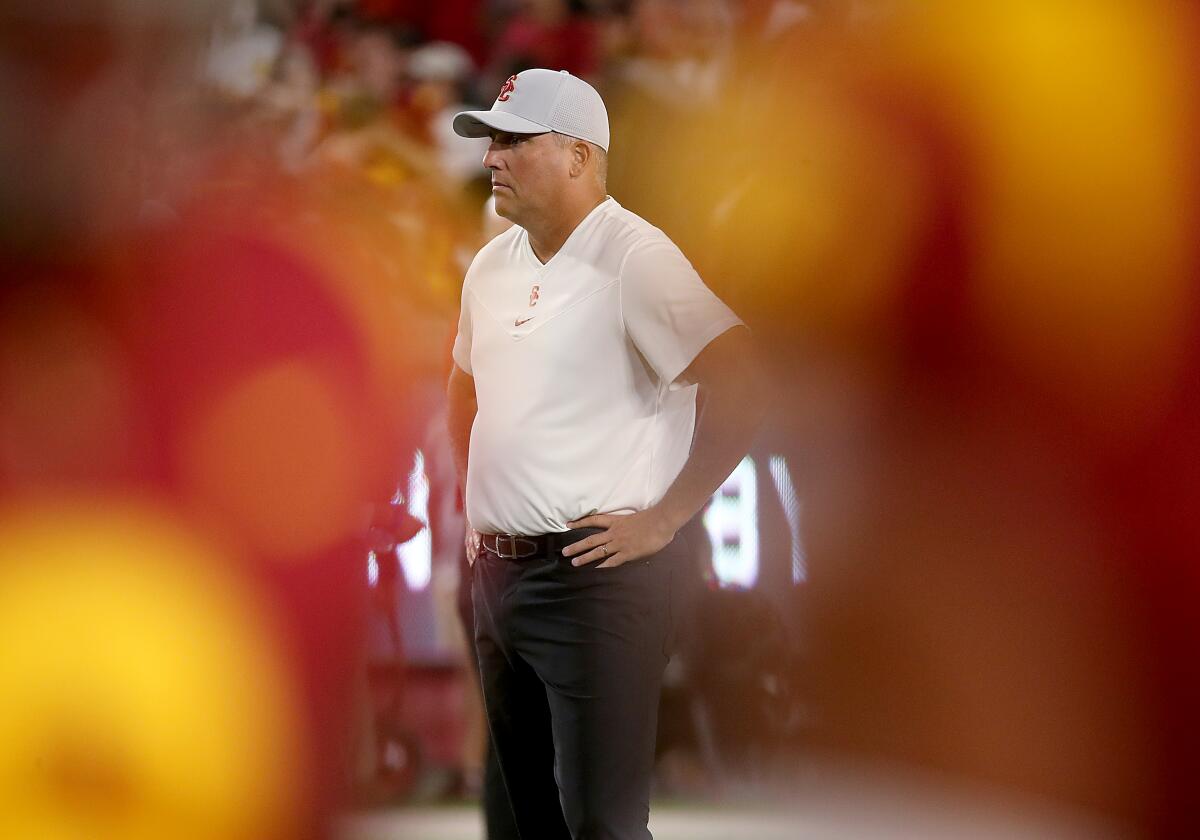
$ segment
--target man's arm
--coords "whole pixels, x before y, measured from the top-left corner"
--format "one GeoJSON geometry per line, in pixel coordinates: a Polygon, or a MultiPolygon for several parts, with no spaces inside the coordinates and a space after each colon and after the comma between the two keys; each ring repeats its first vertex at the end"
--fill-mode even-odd
{"type": "Polygon", "coordinates": [[[477,411],[477,401],[473,377],[454,364],[452,368],[447,388],[448,405],[447,418],[451,449],[460,490],[465,493],[470,434],[477,411]]]}
{"type": "Polygon", "coordinates": [[[572,564],[579,566],[603,559],[602,567],[614,566],[656,553],[668,544],[683,525],[696,514],[746,454],[765,415],[768,402],[765,378],[756,362],[748,329],[739,326],[726,331],[702,350],[679,379],[699,385],[702,393],[702,412],[698,415],[691,453],[682,470],[661,501],[649,509],[630,515],[597,514],[569,523],[570,527],[601,527],[607,529],[565,548],[562,554],[575,557],[572,564]]]}

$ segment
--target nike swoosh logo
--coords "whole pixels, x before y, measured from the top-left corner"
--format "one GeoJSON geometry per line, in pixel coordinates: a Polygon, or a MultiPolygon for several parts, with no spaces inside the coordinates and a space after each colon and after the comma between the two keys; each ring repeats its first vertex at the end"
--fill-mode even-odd
{"type": "Polygon", "coordinates": [[[514,325],[516,328],[531,320],[536,316],[531,316],[524,319],[519,319],[515,320],[514,325]]]}

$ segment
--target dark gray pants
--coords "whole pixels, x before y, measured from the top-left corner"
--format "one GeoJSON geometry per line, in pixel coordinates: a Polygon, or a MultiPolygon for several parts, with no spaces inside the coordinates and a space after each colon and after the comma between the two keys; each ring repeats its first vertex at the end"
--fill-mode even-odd
{"type": "Polygon", "coordinates": [[[473,567],[473,597],[476,619],[476,645],[489,728],[522,840],[651,840],[647,825],[659,697],[671,625],[671,577],[683,551],[680,538],[653,557],[609,569],[572,567],[565,557],[509,561],[483,551],[473,567]]]}

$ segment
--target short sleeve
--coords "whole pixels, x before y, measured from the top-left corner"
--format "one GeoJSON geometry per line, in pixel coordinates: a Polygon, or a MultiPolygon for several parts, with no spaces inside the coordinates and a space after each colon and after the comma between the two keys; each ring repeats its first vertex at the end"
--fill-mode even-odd
{"type": "Polygon", "coordinates": [[[458,328],[452,351],[452,356],[456,365],[469,375],[474,375],[470,363],[472,343],[470,305],[471,294],[464,284],[461,300],[458,328]]]}
{"type": "Polygon", "coordinates": [[[709,289],[677,247],[667,240],[638,246],[627,257],[621,273],[621,307],[626,329],[639,351],[663,381],[672,384],[711,341],[729,329],[742,324],[741,319],[709,289]]]}

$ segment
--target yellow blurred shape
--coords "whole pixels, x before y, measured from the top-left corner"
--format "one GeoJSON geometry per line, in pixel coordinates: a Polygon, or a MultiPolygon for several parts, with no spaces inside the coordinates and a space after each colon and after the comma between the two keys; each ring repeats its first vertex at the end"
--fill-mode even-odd
{"type": "Polygon", "coordinates": [[[228,572],[228,562],[162,516],[142,509],[76,505],[8,511],[0,525],[0,837],[45,840],[164,840],[258,840],[289,835],[297,803],[296,779],[300,756],[298,719],[278,637],[249,591],[228,572]]]}
{"type": "Polygon", "coordinates": [[[1187,269],[1195,217],[1188,115],[1194,108],[1194,73],[1184,34],[1190,29],[1175,8],[1154,1],[994,0],[965,4],[946,1],[927,5],[914,33],[937,89],[948,90],[978,157],[980,199],[972,220],[980,308],[992,337],[1021,365],[1104,414],[1115,411],[1133,418],[1154,407],[1157,396],[1173,382],[1194,297],[1187,269]]]}
{"type": "Polygon", "coordinates": [[[256,549],[275,557],[306,557],[353,535],[364,489],[364,454],[348,398],[333,385],[333,375],[318,361],[290,360],[264,367],[234,383],[200,413],[184,437],[180,454],[184,479],[195,502],[209,513],[214,513],[256,549]]]}

